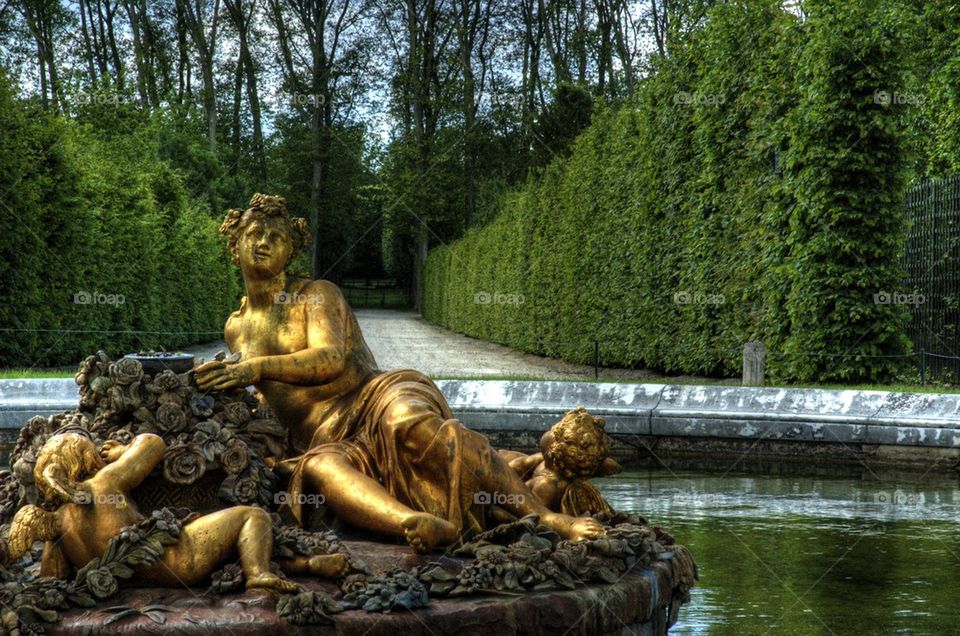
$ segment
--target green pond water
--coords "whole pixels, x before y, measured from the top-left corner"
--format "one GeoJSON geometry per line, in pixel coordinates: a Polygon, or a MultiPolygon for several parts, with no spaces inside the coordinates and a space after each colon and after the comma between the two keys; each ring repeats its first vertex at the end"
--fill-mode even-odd
{"type": "Polygon", "coordinates": [[[846,477],[744,474],[659,469],[627,472],[597,482],[614,508],[640,514],[656,525],[662,525],[692,550],[699,566],[700,580],[671,635],[823,634],[828,635],[891,634],[960,634],[960,479],[917,475],[846,477]]]}

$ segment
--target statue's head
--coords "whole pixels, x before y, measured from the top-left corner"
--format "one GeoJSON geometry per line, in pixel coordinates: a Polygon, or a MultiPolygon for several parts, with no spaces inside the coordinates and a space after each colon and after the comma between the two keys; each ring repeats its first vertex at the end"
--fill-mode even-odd
{"type": "Polygon", "coordinates": [[[83,435],[72,433],[65,433],[50,437],[43,445],[38,455],[34,469],[34,476],[39,494],[44,501],[56,504],[69,502],[71,499],[68,495],[77,483],[93,475],[104,466],[93,441],[83,435]]]}
{"type": "Polygon", "coordinates": [[[271,278],[283,272],[296,252],[309,244],[311,239],[306,219],[290,217],[284,197],[259,194],[252,196],[248,210],[229,209],[219,231],[228,238],[228,249],[235,264],[241,267],[245,277],[271,278]]]}
{"type": "Polygon", "coordinates": [[[601,417],[592,416],[583,406],[570,411],[541,438],[541,450],[545,458],[560,474],[569,479],[585,478],[597,475],[609,452],[608,442],[605,430],[605,420],[601,417]]]}

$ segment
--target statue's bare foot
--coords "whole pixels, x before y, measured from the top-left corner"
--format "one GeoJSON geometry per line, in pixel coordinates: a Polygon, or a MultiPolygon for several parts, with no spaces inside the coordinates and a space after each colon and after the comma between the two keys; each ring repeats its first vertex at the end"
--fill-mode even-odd
{"type": "Polygon", "coordinates": [[[349,568],[348,559],[346,555],[342,554],[331,554],[327,555],[316,555],[309,558],[309,569],[312,574],[316,576],[328,578],[337,578],[346,574],[349,568]]]}
{"type": "Polygon", "coordinates": [[[605,535],[606,531],[602,525],[594,519],[589,517],[577,517],[556,513],[541,516],[541,522],[560,534],[564,539],[573,540],[581,540],[596,539],[605,535]]]}
{"type": "Polygon", "coordinates": [[[419,553],[425,553],[440,545],[447,545],[455,541],[457,537],[457,529],[453,524],[429,513],[418,512],[410,514],[401,524],[404,530],[404,534],[409,544],[419,553]]]}
{"type": "Polygon", "coordinates": [[[302,590],[301,586],[294,581],[280,577],[271,573],[264,573],[247,579],[246,584],[246,589],[262,588],[281,593],[298,593],[302,590]]]}

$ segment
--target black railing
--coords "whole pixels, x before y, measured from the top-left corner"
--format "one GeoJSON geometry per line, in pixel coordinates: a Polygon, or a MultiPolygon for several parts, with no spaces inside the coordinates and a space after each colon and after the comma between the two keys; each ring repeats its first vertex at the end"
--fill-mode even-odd
{"type": "Polygon", "coordinates": [[[357,308],[369,308],[373,307],[390,308],[401,308],[410,306],[409,299],[405,289],[396,278],[344,278],[340,284],[340,289],[352,307],[357,308]]]}
{"type": "Polygon", "coordinates": [[[949,177],[925,182],[908,191],[905,202],[909,227],[904,253],[903,262],[907,274],[905,288],[915,299],[909,305],[911,316],[908,333],[921,360],[920,371],[923,378],[955,382],[960,378],[960,300],[960,174],[949,177]]]}

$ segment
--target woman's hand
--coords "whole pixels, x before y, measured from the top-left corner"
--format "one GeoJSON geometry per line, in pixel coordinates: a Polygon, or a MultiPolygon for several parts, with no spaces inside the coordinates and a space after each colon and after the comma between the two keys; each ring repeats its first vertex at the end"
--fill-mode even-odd
{"type": "Polygon", "coordinates": [[[260,381],[261,377],[258,365],[252,360],[236,362],[214,360],[195,367],[194,372],[198,387],[203,390],[223,390],[237,388],[244,388],[260,381]]]}

